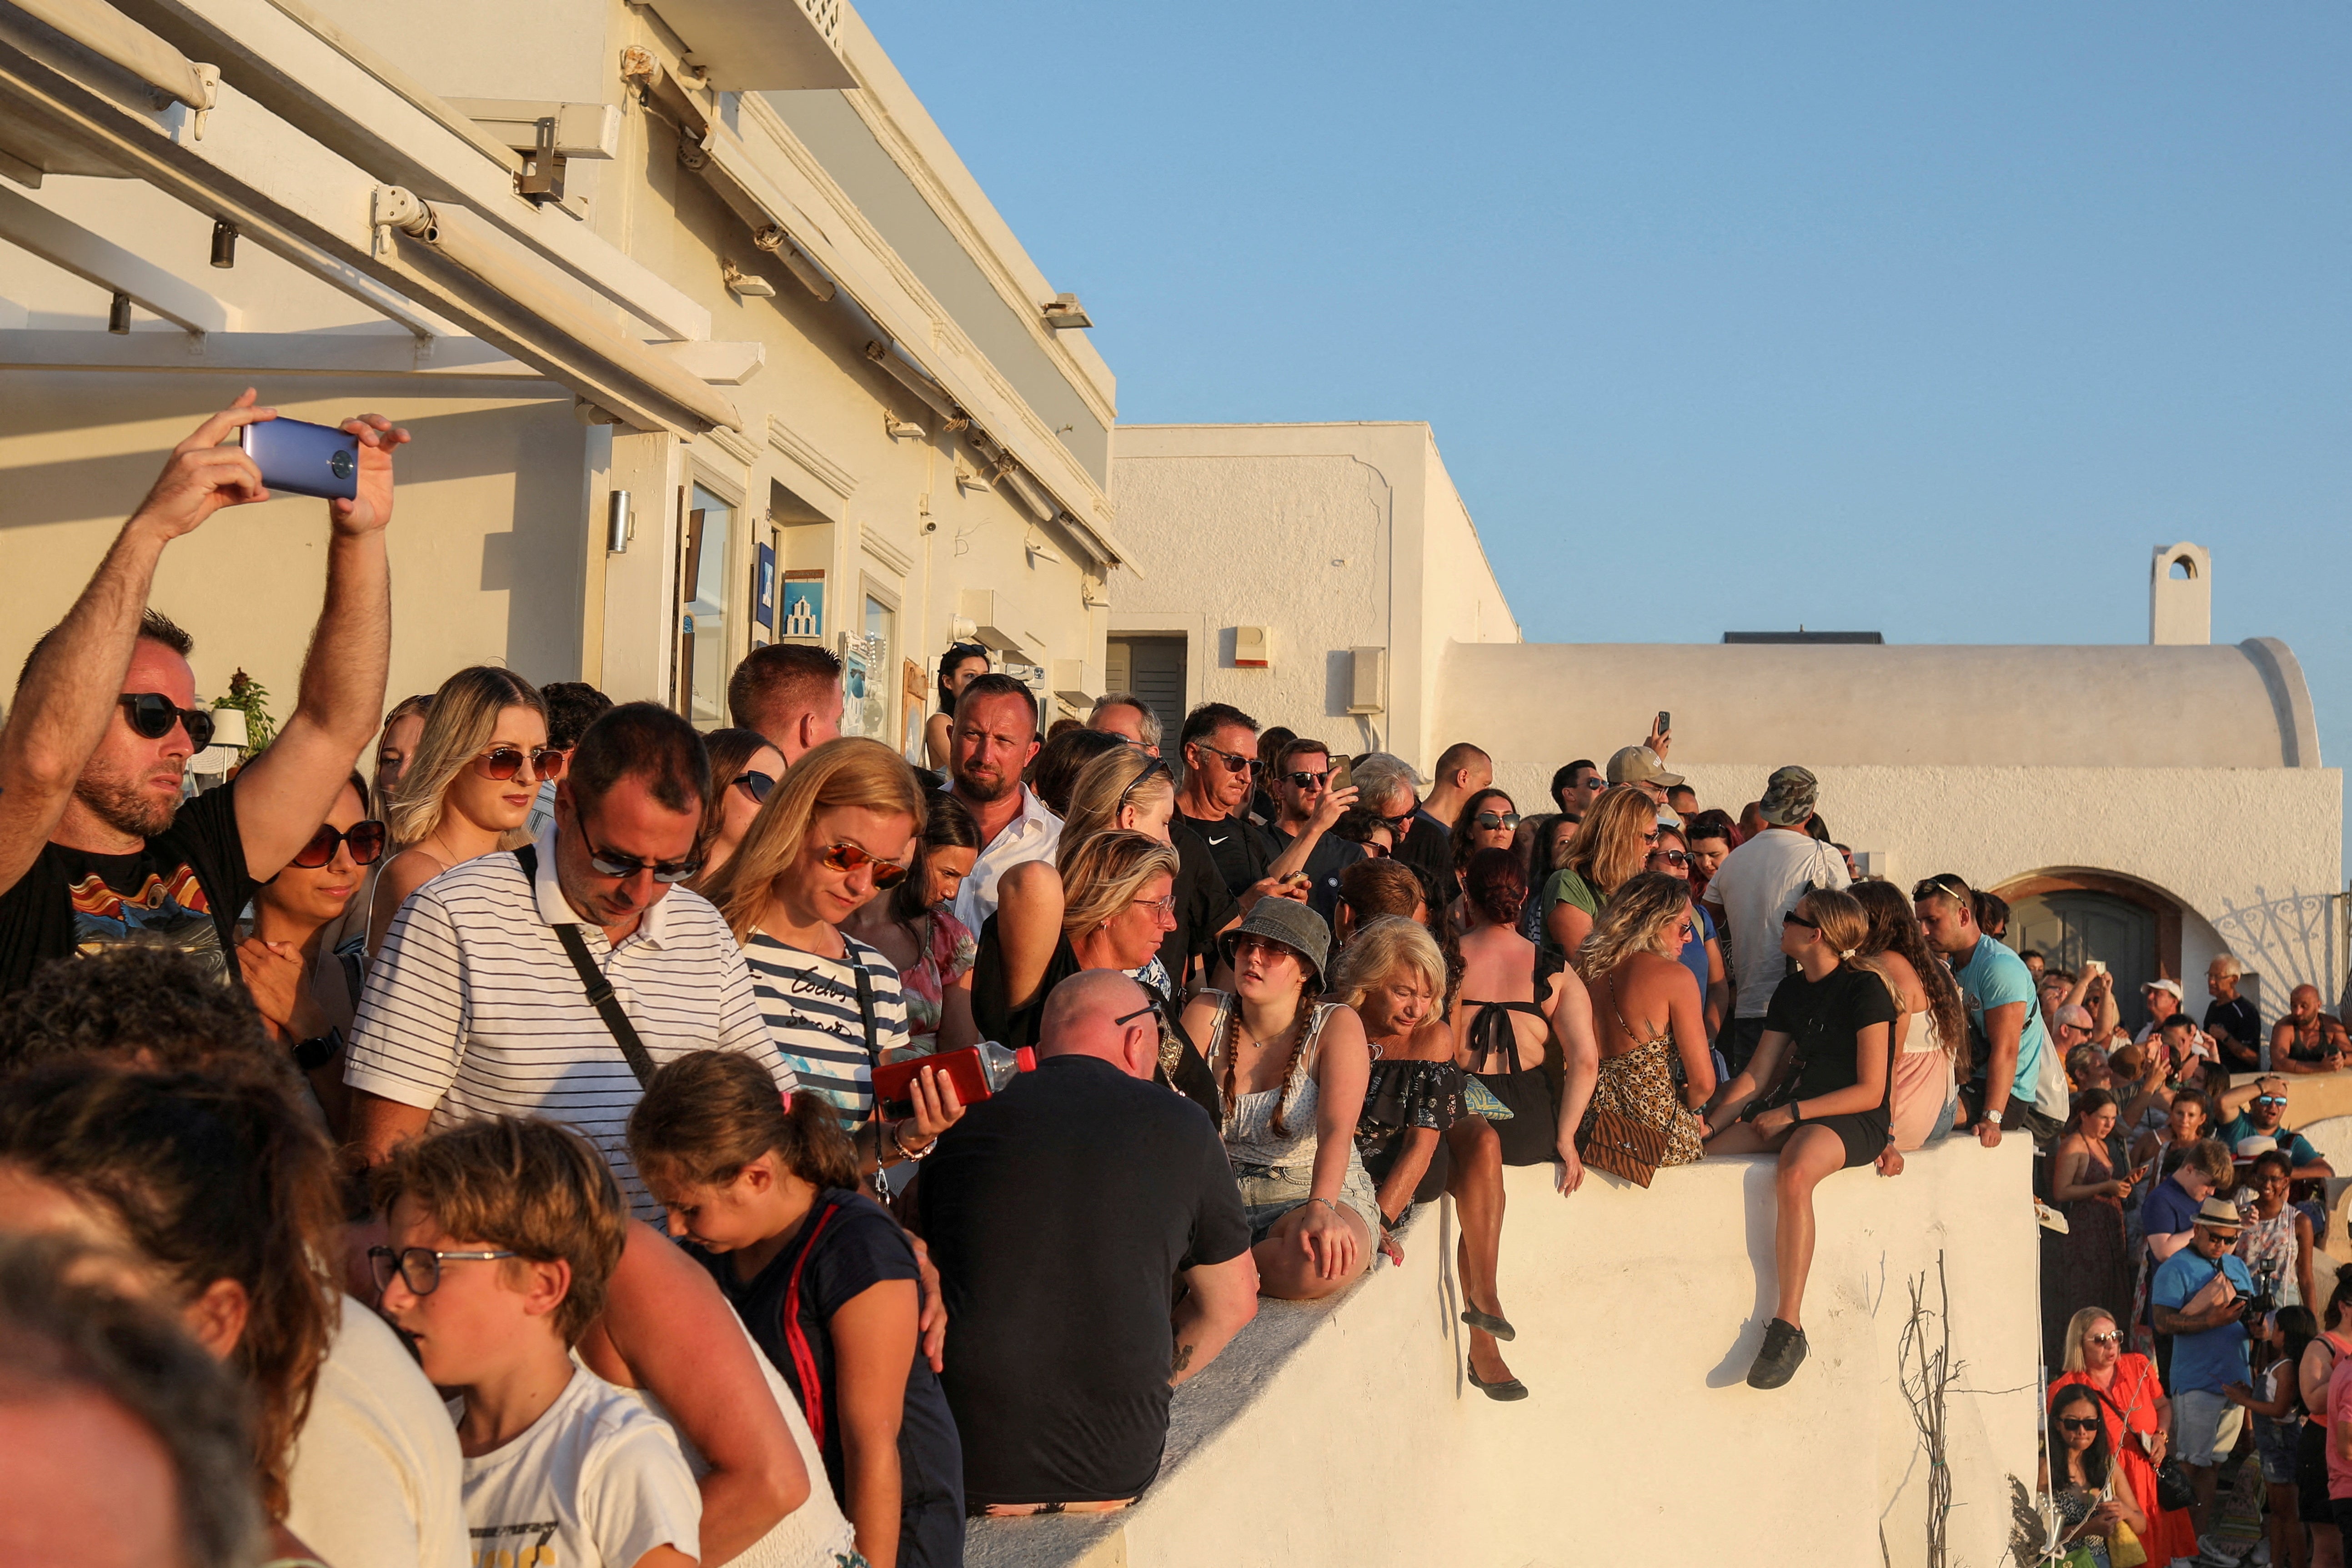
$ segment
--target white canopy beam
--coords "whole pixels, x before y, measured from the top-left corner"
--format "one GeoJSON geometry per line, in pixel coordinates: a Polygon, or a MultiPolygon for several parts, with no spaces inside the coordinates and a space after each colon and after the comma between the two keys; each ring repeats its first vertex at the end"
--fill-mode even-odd
{"type": "Polygon", "coordinates": [[[239,313],[205,291],[14,191],[0,186],[0,237],[109,292],[125,294],[137,304],[191,332],[199,334],[235,331],[239,313]]]}

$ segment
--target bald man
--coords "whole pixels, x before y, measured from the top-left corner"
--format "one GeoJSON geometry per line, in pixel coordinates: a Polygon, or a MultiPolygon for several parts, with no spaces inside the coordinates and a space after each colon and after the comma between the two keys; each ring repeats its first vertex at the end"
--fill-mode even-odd
{"type": "Polygon", "coordinates": [[[918,1186],[921,1222],[950,1311],[944,1385],[963,1442],[967,1503],[992,1515],[1108,1510],[1129,1503],[1156,1476],[1166,1438],[1170,1391],[1201,1371],[1255,1315],[1257,1286],[1249,1229],[1215,1124],[1196,1104],[1150,1081],[1158,1056],[1159,1023],[1144,988],[1117,971],[1097,969],[1063,980],[1045,1003],[1037,1068],[975,1105],[937,1142],[918,1186]],[[1168,1305],[1179,1279],[1186,1289],[1171,1322],[1168,1305]]]}
{"type": "Polygon", "coordinates": [[[2343,1024],[2322,1011],[2320,992],[2308,984],[2296,985],[2290,994],[2290,1011],[2273,1029],[2271,1058],[2273,1069],[2294,1075],[2338,1071],[2352,1064],[2347,1058],[2352,1052],[2343,1024]]]}

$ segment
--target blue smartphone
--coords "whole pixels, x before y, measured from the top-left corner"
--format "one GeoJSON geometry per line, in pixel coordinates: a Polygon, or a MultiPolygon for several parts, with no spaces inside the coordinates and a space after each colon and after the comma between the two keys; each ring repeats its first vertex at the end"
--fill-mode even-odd
{"type": "Polygon", "coordinates": [[[241,426],[238,444],[257,467],[263,483],[268,489],[326,499],[356,500],[358,437],[337,428],[280,417],[241,426]]]}

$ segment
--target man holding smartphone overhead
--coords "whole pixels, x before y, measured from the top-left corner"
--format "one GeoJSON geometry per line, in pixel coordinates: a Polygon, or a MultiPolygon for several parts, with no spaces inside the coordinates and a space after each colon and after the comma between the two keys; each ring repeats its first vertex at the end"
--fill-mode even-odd
{"type": "Polygon", "coordinates": [[[394,450],[411,437],[378,415],[357,416],[340,427],[355,441],[354,497],[331,500],[325,599],[302,670],[297,708],[268,748],[227,784],[182,805],[182,778],[188,758],[210,741],[214,721],[196,695],[189,635],[146,605],[163,550],[224,508],[270,499],[257,463],[232,438],[246,426],[278,418],[249,389],[180,442],[65,618],[37,640],[21,673],[0,747],[0,995],[19,989],[40,963],[135,939],[163,939],[196,953],[227,983],[234,974],[232,925],[257,883],[277,874],[310,840],[373,734],[385,693],[389,647],[389,579],[383,533],[392,513],[394,450]]]}

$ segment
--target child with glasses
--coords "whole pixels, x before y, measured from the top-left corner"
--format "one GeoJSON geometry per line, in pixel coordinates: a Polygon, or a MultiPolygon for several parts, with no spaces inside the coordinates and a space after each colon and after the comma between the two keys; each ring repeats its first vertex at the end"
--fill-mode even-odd
{"type": "Polygon", "coordinates": [[[390,1243],[368,1253],[386,1315],[410,1338],[430,1382],[456,1394],[466,1519],[479,1560],[619,1568],[691,1568],[701,1554],[699,1491],[672,1429],[636,1398],[575,1364],[571,1349],[598,1315],[624,1245],[627,1214],[605,1161],[579,1135],[547,1121],[499,1118],[467,1124],[400,1145],[374,1174],[374,1195],[386,1212],[390,1243]]]}

